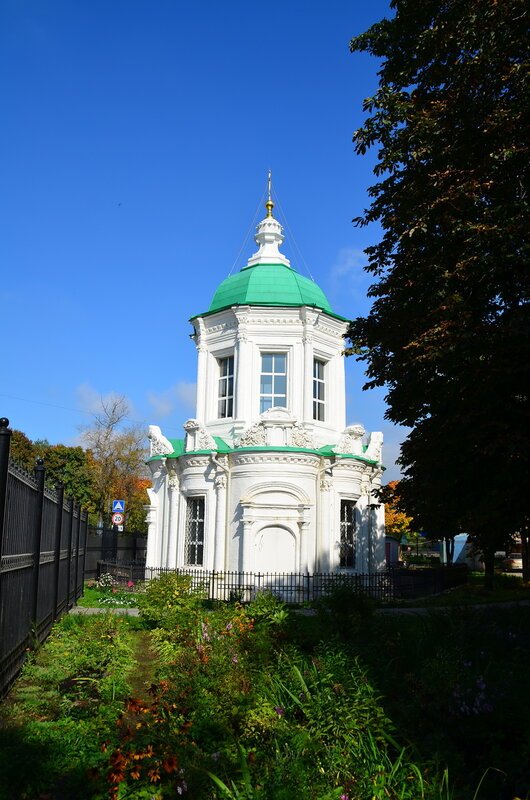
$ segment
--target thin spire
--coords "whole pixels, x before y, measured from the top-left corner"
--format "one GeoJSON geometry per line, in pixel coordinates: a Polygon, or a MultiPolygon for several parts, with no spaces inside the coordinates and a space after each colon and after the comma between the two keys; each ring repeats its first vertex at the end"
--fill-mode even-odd
{"type": "Polygon", "coordinates": [[[272,173],[270,168],[268,174],[268,199],[265,205],[267,209],[267,217],[273,217],[272,211],[274,204],[271,197],[272,177],[272,173]]]}

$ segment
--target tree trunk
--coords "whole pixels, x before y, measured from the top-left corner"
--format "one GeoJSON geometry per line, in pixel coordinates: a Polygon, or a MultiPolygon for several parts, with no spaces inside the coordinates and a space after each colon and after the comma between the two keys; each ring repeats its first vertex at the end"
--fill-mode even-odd
{"type": "Polygon", "coordinates": [[[489,548],[483,551],[483,555],[485,568],[485,578],[484,585],[485,589],[492,590],[494,583],[494,549],[489,548]]]}
{"type": "Polygon", "coordinates": [[[522,563],[522,575],[523,583],[527,583],[530,582],[530,531],[521,532],[521,541],[522,563]]]}
{"type": "Polygon", "coordinates": [[[454,537],[446,537],[444,540],[447,565],[452,565],[454,556],[454,537]]]}

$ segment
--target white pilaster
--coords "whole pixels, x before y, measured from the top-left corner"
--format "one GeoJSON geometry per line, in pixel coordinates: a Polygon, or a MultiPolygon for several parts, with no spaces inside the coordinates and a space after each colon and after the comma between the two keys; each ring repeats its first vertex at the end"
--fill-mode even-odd
{"type": "Polygon", "coordinates": [[[319,480],[317,489],[320,493],[320,510],[319,529],[317,535],[317,570],[320,572],[328,572],[332,570],[334,566],[332,562],[333,557],[333,529],[332,506],[332,489],[333,483],[331,477],[325,476],[319,480]]]}
{"type": "Polygon", "coordinates": [[[196,418],[203,424],[205,424],[206,418],[207,394],[206,390],[207,362],[208,354],[206,346],[200,343],[197,345],[198,357],[197,382],[197,403],[196,418]]]}
{"type": "Polygon", "coordinates": [[[312,423],[313,419],[313,363],[314,359],[313,338],[312,333],[305,327],[303,337],[304,359],[303,401],[303,420],[307,423],[312,423]]]}
{"type": "Polygon", "coordinates": [[[226,507],[227,479],[226,475],[220,475],[215,479],[216,499],[215,528],[214,551],[214,570],[221,571],[226,568],[225,558],[226,540],[226,507]]]}
{"type": "Polygon", "coordinates": [[[235,418],[239,420],[250,421],[252,414],[251,402],[252,400],[252,386],[251,379],[252,375],[251,364],[252,346],[248,339],[245,325],[246,319],[246,315],[238,316],[239,327],[236,339],[236,368],[235,391],[235,418]]]}
{"type": "Polygon", "coordinates": [[[167,549],[167,567],[170,569],[175,569],[177,565],[178,527],[179,482],[177,473],[173,470],[168,473],[168,526],[167,549]]]}

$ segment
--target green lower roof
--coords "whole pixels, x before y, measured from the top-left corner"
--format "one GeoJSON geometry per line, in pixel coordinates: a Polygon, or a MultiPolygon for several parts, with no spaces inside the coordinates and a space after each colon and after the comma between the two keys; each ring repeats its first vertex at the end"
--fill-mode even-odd
{"type": "Polygon", "coordinates": [[[177,459],[183,456],[215,453],[220,454],[255,452],[299,452],[313,454],[322,457],[332,457],[340,459],[350,460],[351,459],[374,465],[378,463],[376,460],[367,458],[361,455],[337,453],[333,452],[333,445],[326,445],[317,449],[287,446],[251,446],[232,448],[221,437],[213,436],[217,446],[215,450],[210,449],[185,452],[185,439],[171,439],[169,440],[173,448],[173,453],[165,455],[159,455],[151,457],[148,461],[154,461],[164,459],[177,459]]]}

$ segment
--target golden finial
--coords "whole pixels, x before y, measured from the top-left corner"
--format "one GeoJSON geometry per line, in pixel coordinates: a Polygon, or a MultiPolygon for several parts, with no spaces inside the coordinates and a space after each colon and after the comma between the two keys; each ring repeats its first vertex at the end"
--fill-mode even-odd
{"type": "Polygon", "coordinates": [[[269,168],[268,175],[268,199],[265,205],[267,209],[267,217],[272,217],[272,211],[274,204],[271,198],[271,171],[269,168]]]}

